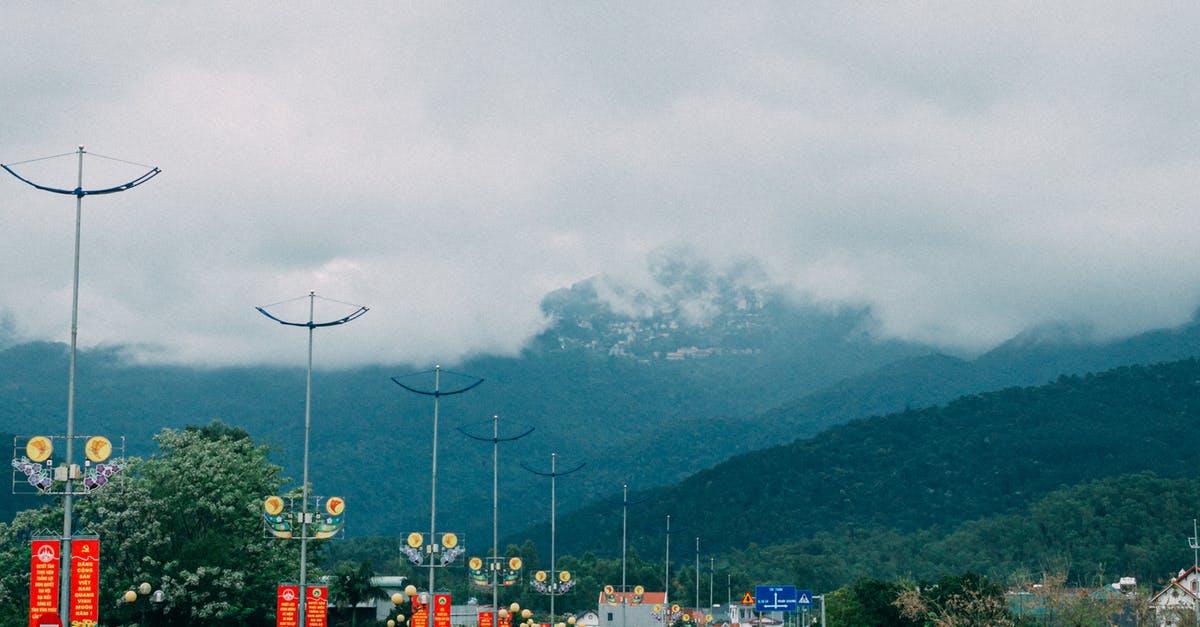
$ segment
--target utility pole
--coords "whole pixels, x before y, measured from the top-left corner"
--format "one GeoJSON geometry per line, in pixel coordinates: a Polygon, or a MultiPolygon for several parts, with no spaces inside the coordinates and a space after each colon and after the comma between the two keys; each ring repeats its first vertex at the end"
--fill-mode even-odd
{"type": "Polygon", "coordinates": [[[60,573],[59,613],[62,624],[70,624],[70,611],[71,546],[73,519],[73,498],[76,494],[83,495],[88,491],[77,492],[74,485],[78,472],[73,460],[77,344],[80,267],[82,200],[84,196],[122,192],[142,184],[161,172],[160,168],[154,167],[140,177],[114,187],[85,190],[83,186],[83,160],[86,153],[84,146],[80,145],[76,152],[78,158],[77,175],[77,186],[71,190],[52,187],[36,183],[18,174],[12,167],[41,160],[64,156],[58,155],[11,164],[0,164],[2,168],[21,181],[37,189],[48,192],[75,196],[74,261],[73,272],[69,359],[68,388],[65,446],[65,471],[61,476],[66,485],[61,492],[63,499],[63,531],[60,543],[61,568],[60,573]]]}

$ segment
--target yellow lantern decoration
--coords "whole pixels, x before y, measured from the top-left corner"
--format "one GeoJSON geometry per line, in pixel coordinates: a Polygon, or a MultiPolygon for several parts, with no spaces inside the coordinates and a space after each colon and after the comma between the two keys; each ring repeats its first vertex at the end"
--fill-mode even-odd
{"type": "Polygon", "coordinates": [[[522,569],[523,564],[522,560],[518,557],[511,557],[508,563],[509,569],[514,571],[522,569]]]}
{"type": "Polygon", "coordinates": [[[102,436],[93,436],[86,441],[85,448],[85,454],[88,459],[95,463],[100,463],[108,459],[112,453],[112,444],[108,439],[102,436]]]}
{"type": "Polygon", "coordinates": [[[405,593],[409,598],[413,597],[417,595],[417,589],[415,585],[409,584],[405,589],[405,593]]]}
{"type": "Polygon", "coordinates": [[[405,595],[399,592],[391,594],[391,600],[394,605],[400,605],[406,601],[405,595]]]}
{"type": "Polygon", "coordinates": [[[645,591],[644,586],[640,585],[636,585],[634,589],[634,594],[638,596],[642,596],[643,595],[645,591]]]}
{"type": "Polygon", "coordinates": [[[137,593],[133,590],[127,590],[123,595],[123,600],[127,603],[131,603],[135,602],[137,597],[137,593]]]}
{"type": "Polygon", "coordinates": [[[513,602],[509,607],[510,612],[514,614],[515,614],[520,611],[520,607],[519,603],[513,602]]]}
{"type": "Polygon", "coordinates": [[[273,516],[277,516],[283,511],[284,505],[283,499],[275,494],[266,498],[263,503],[263,511],[268,515],[273,516]]]}
{"type": "Polygon", "coordinates": [[[408,535],[406,540],[409,547],[414,548],[420,548],[423,544],[423,537],[421,533],[417,532],[413,532],[408,535]]]}
{"type": "Polygon", "coordinates": [[[564,583],[569,582],[571,578],[571,574],[567,571],[563,571],[559,572],[558,577],[560,581],[564,583]]]}
{"type": "Polygon", "coordinates": [[[447,549],[451,549],[455,548],[458,544],[458,539],[455,533],[445,533],[442,537],[442,543],[443,547],[447,549]]]}
{"type": "Polygon", "coordinates": [[[26,456],[32,461],[36,463],[42,462],[50,458],[53,452],[53,446],[49,438],[45,436],[34,436],[27,442],[26,449],[26,456]]]}
{"type": "Polygon", "coordinates": [[[332,516],[339,516],[345,511],[345,500],[341,497],[331,497],[325,501],[325,509],[328,514],[332,516]]]}
{"type": "Polygon", "coordinates": [[[482,569],[483,563],[481,558],[477,557],[471,557],[468,563],[470,569],[477,571],[482,569]]]}
{"type": "Polygon", "coordinates": [[[521,611],[521,614],[522,618],[528,619],[532,616],[532,612],[531,610],[526,608],[521,611]]]}
{"type": "Polygon", "coordinates": [[[544,582],[547,578],[547,574],[545,570],[540,570],[535,573],[535,580],[539,582],[544,582]]]}

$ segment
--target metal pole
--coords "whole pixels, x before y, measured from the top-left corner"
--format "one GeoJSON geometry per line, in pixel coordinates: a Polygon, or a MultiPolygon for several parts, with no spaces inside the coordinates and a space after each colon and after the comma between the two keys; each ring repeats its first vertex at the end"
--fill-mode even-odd
{"type": "Polygon", "coordinates": [[[500,554],[498,544],[498,445],[499,441],[498,432],[498,415],[493,415],[493,560],[491,565],[492,571],[492,610],[493,614],[492,625],[498,625],[498,575],[500,563],[500,554]]]}
{"type": "Polygon", "coordinates": [[[670,515],[666,514],[666,538],[665,561],[664,603],[665,611],[668,616],[670,607],[669,598],[669,584],[670,580],[669,571],[670,573],[669,564],[670,536],[671,535],[670,526],[670,515]]]}
{"type": "MultiPolygon", "coordinates": [[[[557,579],[555,546],[556,536],[556,453],[552,453],[551,474],[551,493],[552,497],[551,504],[551,576],[557,579]]],[[[555,598],[558,594],[550,594],[550,624],[554,625],[555,609],[555,598]]],[[[556,593],[558,581],[553,581],[552,584],[556,593]]]]}
{"type": "Polygon", "coordinates": [[[65,446],[65,486],[63,492],[63,532],[60,544],[61,571],[58,613],[63,624],[68,624],[69,620],[73,506],[75,471],[73,459],[76,374],[80,269],[82,197],[91,194],[107,194],[128,190],[141,184],[160,173],[157,167],[137,178],[122,185],[104,189],[83,190],[83,158],[86,151],[83,145],[77,147],[77,187],[72,190],[55,188],[38,184],[20,175],[8,165],[0,164],[1,168],[23,182],[39,190],[72,195],[76,197],[71,320],[69,358],[69,373],[65,446]]]}
{"type": "Polygon", "coordinates": [[[309,467],[312,383],[314,328],[335,326],[347,323],[363,315],[368,311],[368,307],[360,307],[349,315],[333,321],[318,323],[314,321],[315,305],[315,292],[310,290],[308,297],[309,301],[309,313],[307,322],[291,322],[275,316],[268,312],[265,307],[256,307],[257,311],[266,317],[286,326],[306,327],[308,331],[303,455],[302,462],[302,503],[300,515],[301,535],[300,533],[301,547],[299,571],[300,578],[299,587],[300,599],[298,605],[298,614],[299,624],[304,625],[307,599],[307,558],[308,526],[311,516],[308,510],[309,494],[309,467]]]}
{"type": "Polygon", "coordinates": [[[626,582],[627,564],[626,560],[627,552],[627,520],[628,488],[627,484],[623,484],[622,519],[622,569],[621,588],[622,594],[621,617],[621,623],[622,627],[626,627],[627,623],[626,607],[627,605],[627,591],[626,582]]]}
{"type": "Polygon", "coordinates": [[[713,556],[710,556],[710,579],[709,600],[708,607],[711,608],[713,607],[713,580],[715,572],[715,565],[714,567],[715,559],[713,556]]]}
{"type": "MultiPolygon", "coordinates": [[[[67,476],[63,501],[64,510],[63,533],[60,550],[61,562],[59,614],[63,624],[69,624],[70,586],[71,573],[73,489],[73,479],[72,474],[73,456],[77,342],[80,265],[81,219],[82,194],[76,194],[72,304],[69,357],[69,371],[65,462],[67,469],[67,476]]],[[[77,189],[82,190],[83,162],[84,148],[81,144],[78,148],[77,189]]]]}
{"type": "Polygon", "coordinates": [[[440,365],[435,365],[434,401],[431,473],[431,511],[430,538],[429,583],[429,591],[431,598],[434,593],[435,579],[435,563],[433,550],[438,541],[435,536],[436,508],[437,466],[438,430],[440,391],[440,365]]]}
{"type": "Polygon", "coordinates": [[[309,486],[309,462],[310,440],[311,410],[311,393],[313,352],[314,308],[315,292],[310,290],[309,299],[308,335],[307,356],[306,383],[302,486],[300,579],[299,590],[300,595],[299,608],[299,624],[306,625],[307,601],[308,597],[306,576],[309,509],[308,508],[309,486]]]}
{"type": "MultiPolygon", "coordinates": [[[[498,415],[493,415],[492,421],[493,431],[490,440],[493,444],[493,553],[490,564],[491,571],[493,620],[498,620],[498,574],[502,567],[501,556],[498,543],[498,444],[502,441],[514,441],[532,433],[535,429],[531,427],[517,435],[503,439],[499,437],[498,422],[498,415]]],[[[486,441],[486,439],[472,434],[460,428],[459,431],[471,439],[486,441]]]]}
{"type": "Polygon", "coordinates": [[[696,552],[695,553],[695,593],[696,607],[695,611],[697,614],[694,618],[694,624],[699,624],[700,600],[700,573],[699,569],[700,543],[700,539],[697,535],[695,539],[696,552]]]}

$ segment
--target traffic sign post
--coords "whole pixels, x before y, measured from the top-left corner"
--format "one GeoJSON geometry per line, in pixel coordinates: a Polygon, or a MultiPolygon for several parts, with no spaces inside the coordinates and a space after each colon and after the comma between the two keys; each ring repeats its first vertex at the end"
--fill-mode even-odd
{"type": "MultiPolygon", "coordinates": [[[[756,611],[763,612],[781,611],[786,612],[796,612],[799,599],[798,589],[793,585],[779,585],[777,586],[756,586],[754,597],[756,611]]],[[[811,604],[811,592],[805,591],[809,604],[811,604]]]]}

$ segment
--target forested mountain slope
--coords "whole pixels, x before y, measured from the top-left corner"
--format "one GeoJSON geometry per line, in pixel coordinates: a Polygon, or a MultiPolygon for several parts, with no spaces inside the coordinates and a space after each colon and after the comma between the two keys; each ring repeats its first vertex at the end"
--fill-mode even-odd
{"type": "MultiPolygon", "coordinates": [[[[840,528],[889,528],[906,532],[931,527],[952,528],[970,519],[1016,512],[1055,489],[1094,480],[1147,471],[1165,478],[1193,477],[1200,440],[1200,362],[1190,359],[1154,365],[1124,367],[1097,374],[1064,376],[1049,384],[966,396],[942,406],[859,419],[790,444],[736,456],[669,488],[636,492],[631,537],[644,553],[662,544],[662,522],[669,513],[680,529],[709,539],[709,546],[726,549],[751,545],[801,542],[814,534],[840,528]]],[[[619,545],[620,508],[599,503],[564,517],[558,524],[558,539],[567,552],[619,545]]],[[[538,538],[540,529],[524,532],[538,538]]]]}

